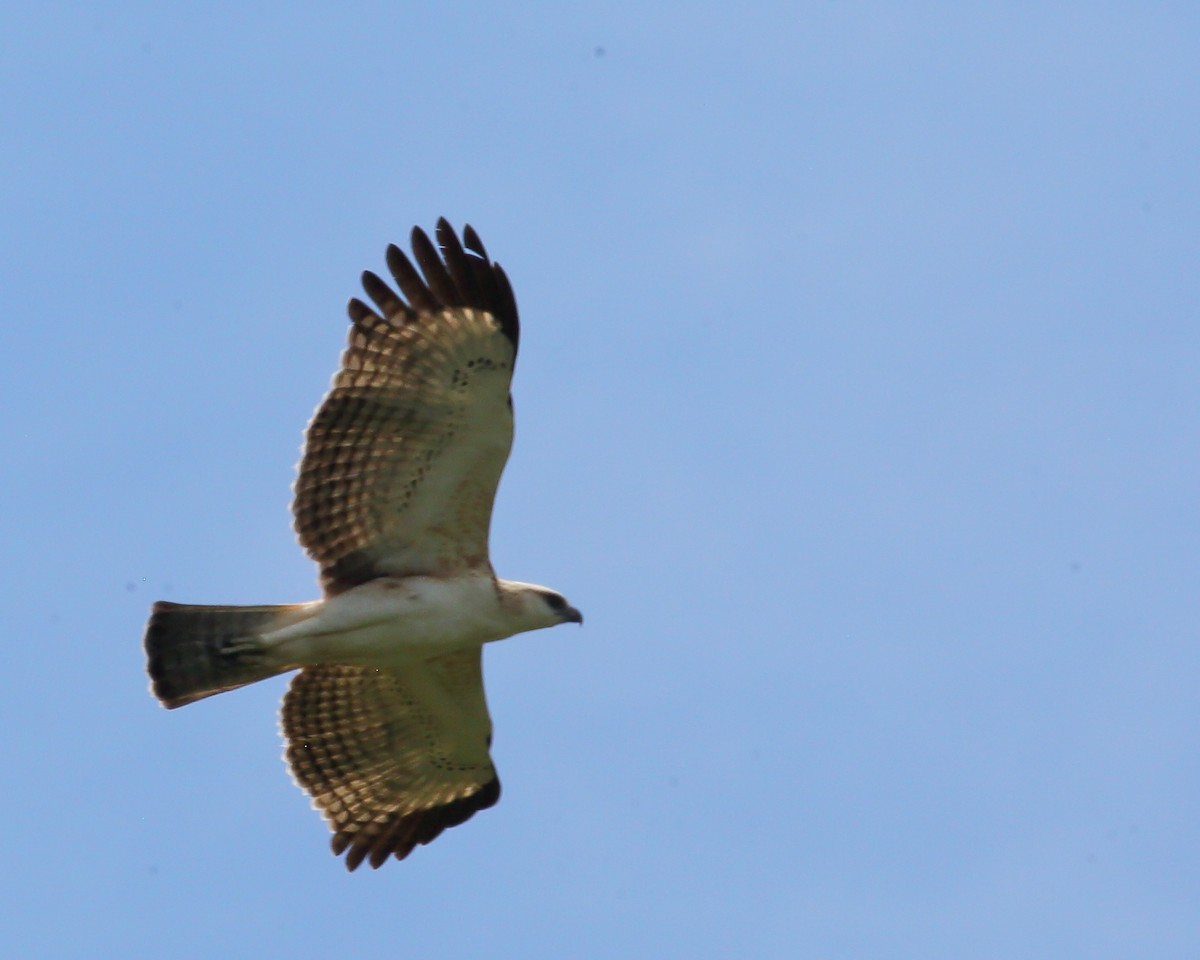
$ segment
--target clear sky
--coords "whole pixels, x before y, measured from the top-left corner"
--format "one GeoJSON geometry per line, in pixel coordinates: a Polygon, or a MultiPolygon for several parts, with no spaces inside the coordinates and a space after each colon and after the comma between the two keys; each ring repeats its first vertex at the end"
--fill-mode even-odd
{"type": "Polygon", "coordinates": [[[0,718],[5,734],[0,939],[7,957],[835,958],[1168,960],[1200,957],[1200,174],[1200,9],[1190,3],[581,3],[8,4],[0,17],[0,231],[3,623],[0,718]],[[282,678],[168,714],[148,695],[139,638],[151,602],[292,602],[316,597],[315,570],[295,544],[287,508],[301,431],[335,368],[360,270],[382,270],[385,245],[441,217],[472,223],[514,280],[525,332],[515,387],[518,434],[492,530],[500,575],[554,585],[586,613],[586,626],[525,635],[487,650],[486,669],[503,801],[404,861],[350,875],[328,852],[326,828],[284,771],[276,725],[282,678]]]}

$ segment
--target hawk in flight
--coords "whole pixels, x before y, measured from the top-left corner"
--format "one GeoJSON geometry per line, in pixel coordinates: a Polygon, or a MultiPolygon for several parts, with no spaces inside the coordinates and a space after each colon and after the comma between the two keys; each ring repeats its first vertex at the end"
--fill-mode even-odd
{"type": "Polygon", "coordinates": [[[361,280],[373,307],[351,298],[349,343],[329,392],[308,425],[292,505],[298,539],[319,567],[323,599],[294,605],[212,606],[157,602],[143,639],[154,695],[169,709],[298,668],[282,704],[282,726],[291,773],[332,827],[332,849],[352,871],[365,860],[377,868],[390,857],[400,858],[498,801],[501,787],[490,756],[491,727],[482,680],[482,644],[583,617],[562,595],[545,587],[496,578],[489,559],[488,534],[495,493],[514,435],[510,386],[518,344],[518,313],[508,278],[468,225],[460,238],[443,218],[436,227],[437,248],[420,228],[412,232],[413,263],[397,246],[388,247],[386,259],[398,292],[370,271],[361,280]]]}

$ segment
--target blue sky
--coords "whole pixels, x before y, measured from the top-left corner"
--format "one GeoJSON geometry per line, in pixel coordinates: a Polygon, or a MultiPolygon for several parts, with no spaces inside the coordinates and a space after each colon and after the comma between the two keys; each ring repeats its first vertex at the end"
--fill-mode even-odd
{"type": "Polygon", "coordinates": [[[1187,3],[646,3],[584,3],[33,5],[0,13],[0,278],[7,321],[0,327],[5,656],[0,692],[9,779],[0,806],[9,830],[0,879],[11,956],[253,956],[921,958],[1193,958],[1200,954],[1199,428],[1200,12],[1187,3]],[[587,627],[526,635],[488,649],[486,670],[504,800],[402,863],[351,875],[327,852],[327,830],[285,773],[275,724],[282,679],[168,714],[147,694],[139,638],[150,602],[291,602],[315,597],[314,569],[295,544],[286,506],[302,428],[333,374],[360,270],[382,270],[384,246],[441,217],[472,223],[512,277],[523,316],[516,446],[497,501],[492,556],[501,575],[554,585],[587,613],[587,627]]]}

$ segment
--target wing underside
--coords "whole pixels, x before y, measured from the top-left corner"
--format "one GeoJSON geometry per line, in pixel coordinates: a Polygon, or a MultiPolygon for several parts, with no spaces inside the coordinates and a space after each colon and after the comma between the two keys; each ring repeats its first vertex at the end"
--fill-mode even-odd
{"type": "Polygon", "coordinates": [[[306,667],[294,678],[283,702],[282,725],[287,742],[286,756],[296,782],[309,793],[335,833],[331,844],[336,855],[345,853],[347,867],[352,870],[365,860],[376,868],[393,856],[401,860],[418,846],[497,802],[501,788],[489,752],[491,733],[482,684],[481,651],[473,650],[442,656],[400,673],[372,668],[326,665],[306,667]]]}
{"type": "Polygon", "coordinates": [[[363,285],[377,309],[352,299],[349,343],[330,391],[310,422],[295,488],[295,526],[302,545],[320,565],[326,592],[335,593],[381,575],[447,574],[488,564],[487,537],[495,491],[512,443],[511,381],[518,339],[517,312],[509,283],[500,267],[491,262],[473,229],[464,230],[465,249],[444,219],[437,228],[441,256],[423,232],[414,229],[412,246],[421,274],[396,246],[389,247],[387,258],[399,295],[373,273],[364,273],[363,285]]]}

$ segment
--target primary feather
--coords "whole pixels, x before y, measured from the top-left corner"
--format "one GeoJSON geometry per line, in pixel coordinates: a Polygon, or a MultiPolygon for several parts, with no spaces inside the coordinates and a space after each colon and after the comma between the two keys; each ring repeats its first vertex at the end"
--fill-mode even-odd
{"type": "Polygon", "coordinates": [[[394,245],[386,251],[395,291],[373,273],[363,273],[362,286],[375,308],[351,299],[349,342],[331,388],[308,426],[292,504],[299,541],[319,566],[323,599],[307,604],[244,607],[156,604],[144,637],[153,692],[172,708],[298,667],[283,704],[282,723],[292,775],[331,824],[335,854],[345,854],[348,869],[398,858],[499,800],[500,786],[490,755],[491,729],[482,680],[481,648],[484,643],[583,617],[558,594],[543,587],[495,578],[489,558],[488,535],[495,492],[512,444],[513,422],[510,388],[519,335],[518,314],[509,281],[468,225],[459,239],[444,218],[437,223],[437,248],[419,228],[412,231],[413,262],[394,245]]]}

